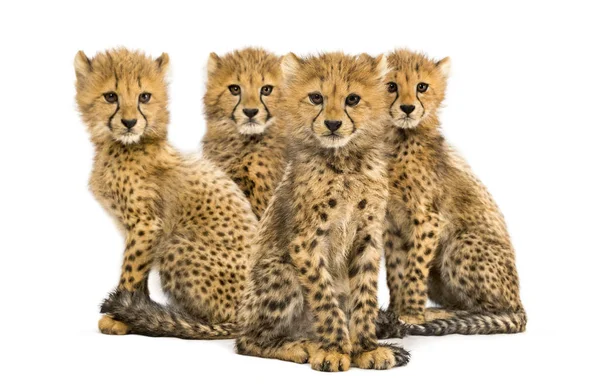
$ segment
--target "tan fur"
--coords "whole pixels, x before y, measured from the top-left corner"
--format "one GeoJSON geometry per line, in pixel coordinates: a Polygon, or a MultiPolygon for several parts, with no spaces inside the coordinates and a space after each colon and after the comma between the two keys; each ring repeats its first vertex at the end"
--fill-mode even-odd
{"type": "MultiPolygon", "coordinates": [[[[88,127],[95,150],[94,166],[90,179],[90,187],[95,197],[115,220],[125,235],[126,244],[118,291],[145,291],[150,267],[159,267],[163,287],[178,307],[196,317],[215,323],[235,321],[237,304],[244,285],[247,259],[256,225],[256,219],[242,193],[224,173],[207,161],[178,153],[167,143],[168,103],[165,76],[168,57],[165,53],[155,61],[138,52],[119,49],[102,53],[90,60],[80,51],[75,58],[77,102],[83,120],[88,127]],[[137,119],[137,124],[129,131],[122,121],[137,119]],[[106,97],[106,93],[115,93],[119,98],[110,104],[106,97]],[[151,93],[150,101],[144,103],[140,99],[144,93],[151,93]]],[[[104,317],[99,324],[100,330],[107,333],[121,333],[123,325],[116,325],[110,317],[104,317]]]]}
{"type": "MultiPolygon", "coordinates": [[[[514,253],[503,217],[491,196],[465,163],[447,144],[440,133],[437,111],[444,98],[450,59],[435,62],[420,54],[399,50],[388,55],[390,72],[386,80],[388,86],[389,110],[393,124],[387,128],[386,144],[391,147],[389,173],[390,198],[387,211],[387,226],[384,237],[388,286],[390,290],[390,309],[406,322],[419,324],[427,321],[450,318],[446,314],[426,315],[425,303],[428,297],[447,309],[468,311],[472,313],[511,313],[522,312],[514,253]],[[401,105],[416,107],[409,115],[402,111],[401,105]],[[428,83],[427,91],[418,92],[419,83],[428,83]]],[[[523,323],[515,325],[517,329],[525,329],[523,323]]]]}
{"type": "Polygon", "coordinates": [[[365,368],[386,368],[407,363],[409,354],[397,346],[379,346],[375,333],[375,320],[378,314],[377,297],[377,276],[381,247],[381,232],[387,195],[386,165],[382,133],[386,107],[382,78],[386,70],[384,58],[374,59],[367,56],[355,57],[334,53],[302,59],[289,55],[284,58],[285,82],[282,100],[282,121],[289,138],[289,162],[285,175],[260,223],[256,241],[253,246],[248,286],[240,312],[244,334],[236,343],[238,353],[300,362],[306,358],[313,369],[324,371],[346,371],[352,361],[362,366],[384,350],[395,357],[388,365],[378,362],[365,368]],[[326,130],[325,120],[341,121],[338,132],[326,130]],[[360,102],[353,106],[347,105],[347,97],[353,94],[361,96],[360,102]],[[309,97],[321,93],[323,103],[317,104],[309,97]]]}
{"type": "Polygon", "coordinates": [[[251,203],[254,212],[259,219],[266,208],[274,190],[281,179],[285,166],[285,158],[284,153],[286,141],[281,124],[277,122],[277,106],[281,92],[280,58],[261,49],[250,48],[229,53],[221,58],[212,52],[208,62],[208,74],[207,91],[204,98],[205,110],[207,121],[207,131],[203,139],[203,155],[221,168],[237,183],[251,203]],[[257,109],[257,114],[250,119],[243,111],[257,109]],[[235,96],[230,90],[230,86],[238,86],[239,90],[235,96]],[[262,88],[272,88],[268,96],[262,88]]]}
{"type": "Polygon", "coordinates": [[[105,315],[100,318],[98,323],[98,327],[101,332],[105,334],[118,335],[123,335],[128,334],[129,330],[128,326],[124,323],[113,319],[109,316],[105,315]]]}

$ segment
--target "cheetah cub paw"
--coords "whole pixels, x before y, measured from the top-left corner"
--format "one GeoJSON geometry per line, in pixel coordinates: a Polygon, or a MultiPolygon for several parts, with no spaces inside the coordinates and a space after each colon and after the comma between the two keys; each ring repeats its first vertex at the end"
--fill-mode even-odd
{"type": "Polygon", "coordinates": [[[355,354],[352,359],[353,364],[358,368],[367,369],[386,370],[394,367],[403,366],[407,364],[410,358],[410,354],[405,350],[399,346],[388,344],[383,344],[371,351],[366,351],[355,354]]]}
{"type": "Polygon", "coordinates": [[[128,333],[129,327],[124,323],[113,319],[109,316],[105,315],[101,317],[98,323],[98,327],[102,334],[118,335],[124,335],[128,333]]]}
{"type": "Polygon", "coordinates": [[[341,352],[320,349],[311,354],[309,361],[312,369],[325,372],[340,372],[349,370],[351,362],[350,354],[341,353],[341,352]]]}

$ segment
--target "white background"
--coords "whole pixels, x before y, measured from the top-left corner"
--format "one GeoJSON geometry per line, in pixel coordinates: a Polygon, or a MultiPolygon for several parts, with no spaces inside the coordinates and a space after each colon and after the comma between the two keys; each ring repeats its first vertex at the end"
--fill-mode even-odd
{"type": "MultiPolygon", "coordinates": [[[[89,2],[2,2],[0,9],[0,156],[1,238],[0,385],[3,389],[32,388],[254,388],[450,388],[597,387],[598,341],[598,217],[598,167],[600,67],[598,13],[592,2],[475,2],[469,3],[409,1],[313,2],[214,1],[193,7],[176,1],[113,2],[105,0],[89,2]],[[530,319],[525,335],[414,337],[401,341],[414,356],[408,366],[380,373],[354,369],[346,373],[326,374],[311,371],[309,366],[235,355],[232,341],[189,341],[99,334],[96,327],[99,303],[117,282],[123,245],[120,235],[86,188],[94,151],[75,110],[73,58],[79,48],[90,54],[118,45],[141,49],[157,57],[164,51],[171,55],[171,142],[184,151],[196,150],[205,128],[202,112],[206,61],[211,50],[220,54],[249,45],[259,45],[280,54],[336,50],[377,54],[400,46],[424,51],[434,57],[451,56],[453,69],[442,119],[445,134],[488,186],[506,216],[516,249],[524,303],[530,319]]],[[[387,304],[385,284],[381,284],[381,304],[387,304]]]]}

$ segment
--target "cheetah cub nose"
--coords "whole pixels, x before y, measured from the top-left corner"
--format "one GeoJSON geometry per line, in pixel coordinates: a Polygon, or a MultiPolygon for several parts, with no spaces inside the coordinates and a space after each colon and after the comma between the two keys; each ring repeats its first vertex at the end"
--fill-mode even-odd
{"type": "Polygon", "coordinates": [[[337,130],[341,127],[342,123],[341,121],[335,121],[325,120],[324,122],[326,126],[329,130],[333,132],[337,130]]]}
{"type": "Polygon", "coordinates": [[[129,129],[133,128],[136,124],[137,123],[137,119],[121,119],[122,124],[129,129]]]}
{"type": "Polygon", "coordinates": [[[400,108],[402,111],[408,115],[414,111],[415,107],[414,105],[401,105],[400,108]]]}
{"type": "Polygon", "coordinates": [[[243,113],[249,118],[253,118],[258,112],[260,110],[256,109],[245,109],[247,108],[243,109],[243,113]]]}

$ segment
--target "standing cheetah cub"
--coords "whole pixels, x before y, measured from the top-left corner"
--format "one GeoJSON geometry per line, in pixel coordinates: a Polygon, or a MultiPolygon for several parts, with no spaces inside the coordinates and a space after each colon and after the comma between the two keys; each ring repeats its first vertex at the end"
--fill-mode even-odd
{"type": "Polygon", "coordinates": [[[167,143],[167,126],[169,118],[165,74],[169,58],[165,53],[154,61],[141,53],[118,49],[102,53],[90,60],[80,51],[75,58],[77,101],[82,118],[89,130],[95,149],[94,165],[90,180],[90,187],[95,197],[115,220],[125,235],[126,243],[120,280],[116,292],[104,303],[99,328],[103,333],[114,334],[137,333],[155,336],[173,336],[185,338],[232,338],[239,298],[244,286],[246,263],[257,222],[243,194],[229,178],[209,162],[182,156],[167,143]],[[147,278],[151,266],[158,266],[163,288],[173,302],[173,307],[164,307],[151,301],[147,292],[147,278]]]}
{"type": "Polygon", "coordinates": [[[440,134],[437,112],[445,94],[446,82],[450,64],[448,58],[435,62],[422,55],[400,50],[388,56],[390,71],[387,85],[390,102],[389,110],[394,124],[388,128],[386,143],[393,148],[389,170],[389,187],[390,195],[384,241],[388,286],[390,290],[390,310],[406,322],[421,325],[409,327],[409,333],[423,335],[512,333],[525,331],[526,317],[519,296],[519,285],[513,249],[503,217],[491,196],[462,159],[458,157],[440,134]],[[425,309],[427,297],[441,305],[444,309],[425,309]]]}
{"type": "Polygon", "coordinates": [[[261,217],[277,185],[282,178],[285,167],[284,153],[286,140],[283,136],[281,127],[276,123],[277,104],[279,100],[281,79],[280,58],[261,49],[249,48],[218,57],[214,52],[209,56],[207,91],[204,98],[205,112],[207,119],[207,131],[203,140],[203,155],[224,170],[240,187],[250,202],[256,217],[261,217]]]}
{"type": "Polygon", "coordinates": [[[249,281],[240,312],[240,320],[244,334],[236,341],[237,353],[304,363],[308,361],[313,369],[323,371],[347,371],[351,363],[362,368],[385,369],[406,364],[410,355],[401,348],[377,343],[375,322],[378,314],[377,293],[378,264],[382,250],[381,239],[387,193],[386,165],[382,133],[386,110],[383,77],[387,69],[384,57],[374,59],[365,55],[356,57],[336,53],[299,59],[292,54],[285,57],[283,65],[285,82],[282,111],[289,135],[289,166],[261,221],[250,260],[249,281]]]}

